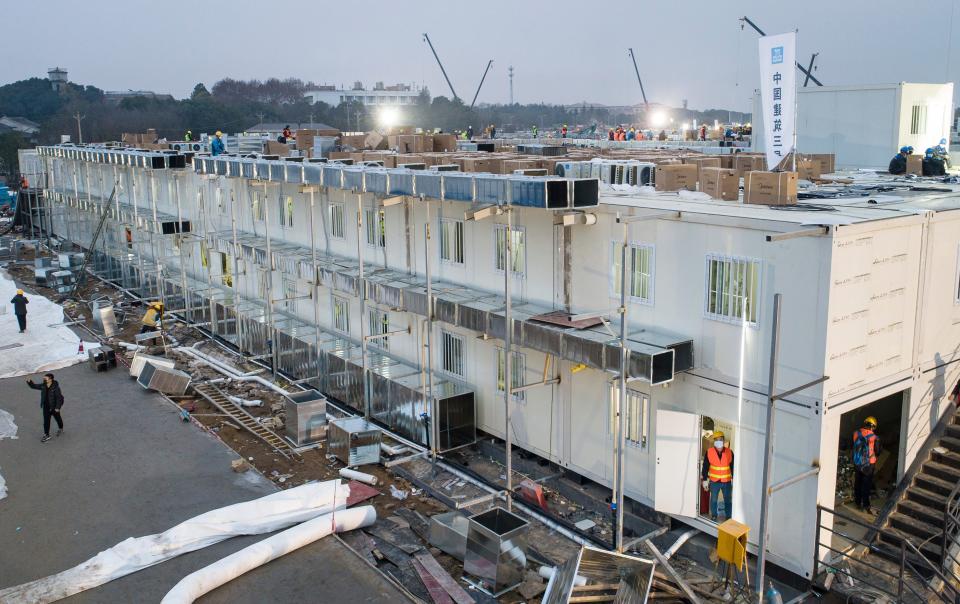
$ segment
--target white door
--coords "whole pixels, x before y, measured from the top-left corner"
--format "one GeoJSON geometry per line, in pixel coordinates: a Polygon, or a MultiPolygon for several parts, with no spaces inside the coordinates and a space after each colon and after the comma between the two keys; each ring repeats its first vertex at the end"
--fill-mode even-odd
{"type": "Polygon", "coordinates": [[[700,452],[700,443],[699,416],[695,414],[657,409],[655,449],[656,460],[654,506],[657,511],[680,516],[695,517],[697,513],[699,498],[698,460],[700,452]]]}

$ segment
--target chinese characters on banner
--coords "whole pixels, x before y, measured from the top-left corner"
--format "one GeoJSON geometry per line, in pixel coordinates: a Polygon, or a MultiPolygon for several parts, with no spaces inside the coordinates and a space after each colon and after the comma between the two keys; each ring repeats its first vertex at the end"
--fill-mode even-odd
{"type": "Polygon", "coordinates": [[[795,64],[796,32],[761,37],[759,43],[761,106],[763,115],[765,150],[768,169],[773,171],[793,149],[794,144],[796,103],[796,69],[795,64]]]}

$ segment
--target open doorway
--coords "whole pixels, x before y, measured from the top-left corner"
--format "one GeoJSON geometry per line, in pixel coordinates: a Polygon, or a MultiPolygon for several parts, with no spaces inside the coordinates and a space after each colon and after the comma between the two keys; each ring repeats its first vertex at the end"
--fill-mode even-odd
{"type": "Polygon", "coordinates": [[[896,489],[900,470],[899,466],[901,445],[903,437],[903,410],[907,394],[906,390],[885,397],[842,414],[840,428],[837,467],[835,508],[839,510],[873,520],[873,516],[860,510],[854,499],[854,491],[856,474],[853,462],[853,433],[862,427],[867,417],[874,417],[877,422],[876,434],[880,445],[873,477],[873,486],[870,498],[871,507],[875,510],[882,509],[896,489]]]}
{"type": "MultiPolygon", "coordinates": [[[[710,504],[711,494],[709,488],[704,489],[701,484],[704,459],[709,449],[714,447],[715,434],[722,432],[727,445],[734,454],[734,478],[736,465],[736,447],[734,422],[724,419],[707,416],[700,416],[700,440],[698,474],[697,473],[698,487],[696,491],[698,495],[698,516],[707,522],[720,523],[728,519],[725,513],[725,509],[733,510],[733,504],[732,500],[724,505],[723,498],[723,493],[718,493],[717,518],[713,518],[710,504]]],[[[732,487],[728,492],[732,494],[732,487]]]]}

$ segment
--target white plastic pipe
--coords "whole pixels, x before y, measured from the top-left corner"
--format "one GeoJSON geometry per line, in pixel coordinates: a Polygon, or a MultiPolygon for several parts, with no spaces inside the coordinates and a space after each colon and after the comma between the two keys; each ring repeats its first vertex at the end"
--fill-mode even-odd
{"type": "Polygon", "coordinates": [[[690,529],[678,537],[672,546],[663,554],[666,559],[670,558],[679,550],[682,545],[692,537],[700,532],[698,529],[690,529]]]}
{"type": "Polygon", "coordinates": [[[344,478],[354,480],[374,486],[378,484],[378,479],[376,476],[347,468],[343,468],[339,470],[340,476],[344,478]]]}
{"type": "Polygon", "coordinates": [[[173,350],[184,353],[194,358],[199,361],[208,365],[234,380],[242,382],[256,382],[274,391],[284,395],[290,394],[286,390],[266,379],[256,375],[242,374],[236,369],[212,357],[210,357],[192,348],[186,347],[178,347],[173,350]]]}
{"type": "Polygon", "coordinates": [[[124,342],[118,342],[118,344],[128,350],[137,351],[144,350],[145,346],[141,345],[124,342]]]}
{"type": "Polygon", "coordinates": [[[176,584],[162,600],[160,604],[187,604],[249,571],[322,538],[334,532],[343,532],[372,525],[376,519],[376,510],[371,506],[362,506],[321,516],[286,530],[243,549],[189,575],[176,584]]]}
{"type": "MultiPolygon", "coordinates": [[[[557,571],[556,567],[540,566],[538,570],[539,576],[548,580],[552,579],[557,571]]],[[[581,586],[586,585],[587,579],[580,575],[576,575],[574,581],[574,586],[581,586]]]]}
{"type": "Polygon", "coordinates": [[[239,405],[246,407],[258,407],[263,406],[263,401],[260,399],[246,399],[236,396],[231,395],[226,398],[232,402],[239,405]]]}
{"type": "Polygon", "coordinates": [[[187,520],[159,534],[127,539],[68,570],[30,582],[0,590],[0,602],[29,602],[33,604],[48,604],[106,583],[175,557],[239,535],[265,534],[289,527],[344,508],[349,494],[349,488],[338,479],[319,483],[309,483],[256,499],[213,510],[187,520]]]}
{"type": "Polygon", "coordinates": [[[385,452],[390,455],[398,455],[402,453],[406,452],[410,449],[405,446],[392,446],[385,443],[381,442],[381,449],[385,452]]]}

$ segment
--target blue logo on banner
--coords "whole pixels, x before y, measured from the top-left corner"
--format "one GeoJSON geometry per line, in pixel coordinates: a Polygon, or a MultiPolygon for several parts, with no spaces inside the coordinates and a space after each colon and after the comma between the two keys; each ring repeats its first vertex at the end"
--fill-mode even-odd
{"type": "Polygon", "coordinates": [[[778,64],[783,63],[784,57],[784,50],[783,46],[780,46],[771,48],[771,60],[772,64],[778,64]]]}

